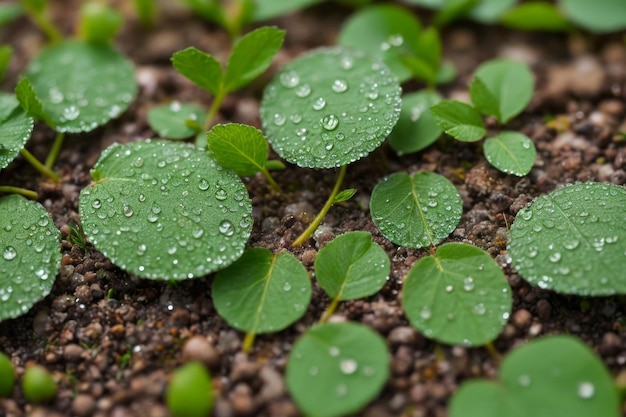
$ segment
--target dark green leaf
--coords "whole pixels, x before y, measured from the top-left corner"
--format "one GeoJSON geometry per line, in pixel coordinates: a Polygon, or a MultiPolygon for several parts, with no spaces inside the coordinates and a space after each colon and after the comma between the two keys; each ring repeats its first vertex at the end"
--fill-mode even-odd
{"type": "Polygon", "coordinates": [[[12,395],[15,382],[15,372],[11,361],[8,356],[1,352],[0,353],[0,397],[11,397],[12,395]]]}
{"type": "Polygon", "coordinates": [[[148,112],[147,119],[150,126],[159,136],[171,139],[185,139],[193,136],[198,133],[205,118],[205,112],[201,106],[190,104],[182,104],[177,101],[168,104],[151,108],[148,112]],[[188,120],[195,122],[195,126],[189,127],[188,120]]]}
{"type": "Polygon", "coordinates": [[[174,417],[206,417],[210,412],[213,406],[214,398],[213,390],[211,380],[211,376],[202,363],[198,362],[189,362],[174,371],[168,385],[165,396],[168,408],[174,417]]]}
{"type": "Polygon", "coordinates": [[[26,78],[22,78],[15,87],[15,95],[21,106],[29,116],[46,121],[46,123],[54,127],[54,123],[44,111],[42,103],[34,89],[32,83],[26,78]]]}
{"type": "Polygon", "coordinates": [[[333,204],[344,202],[349,200],[356,194],[357,190],[353,188],[349,188],[351,189],[347,189],[343,190],[336,195],[333,201],[333,204]]]}
{"type": "Polygon", "coordinates": [[[501,118],[498,98],[489,90],[485,84],[479,77],[475,77],[471,82],[469,91],[472,102],[476,109],[480,111],[482,114],[492,116],[501,122],[501,118]]]}
{"type": "Polygon", "coordinates": [[[27,116],[19,104],[15,96],[8,94],[0,93],[0,170],[8,166],[17,156],[24,147],[30,137],[34,127],[34,122],[32,118],[27,116]]]}
{"type": "Polygon", "coordinates": [[[437,140],[441,136],[442,131],[436,123],[429,108],[441,101],[441,96],[433,91],[425,90],[415,93],[411,93],[403,96],[402,108],[398,122],[389,136],[388,140],[390,144],[399,155],[411,153],[419,151],[427,147],[437,140]]]}
{"type": "Polygon", "coordinates": [[[492,138],[488,138],[484,144],[484,154],[489,163],[504,173],[516,175],[521,177],[529,173],[536,159],[536,150],[532,140],[525,135],[517,132],[503,132],[492,138]]]}
{"type": "Polygon", "coordinates": [[[470,10],[482,0],[446,0],[441,8],[434,18],[432,23],[437,27],[442,27],[468,14],[470,10]]]}
{"type": "Polygon", "coordinates": [[[567,31],[572,27],[554,4],[541,1],[532,1],[517,6],[501,16],[500,21],[503,25],[516,29],[532,31],[542,30],[553,31],[567,31]]]}
{"type": "Polygon", "coordinates": [[[4,45],[0,47],[0,80],[2,80],[3,79],[9,64],[13,51],[13,50],[10,46],[4,45]]]}
{"type": "Polygon", "coordinates": [[[468,104],[453,100],[444,100],[433,106],[430,109],[436,123],[444,132],[458,140],[466,142],[473,142],[481,139],[486,134],[486,129],[483,121],[478,111],[468,104]]]}
{"type": "Polygon", "coordinates": [[[219,94],[223,88],[222,84],[223,78],[221,64],[212,56],[193,47],[189,47],[172,55],[171,60],[177,71],[197,85],[215,95],[219,94]]]}
{"type": "Polygon", "coordinates": [[[261,131],[251,126],[233,123],[214,126],[207,134],[207,139],[208,147],[212,155],[222,167],[234,170],[238,174],[242,176],[250,176],[255,174],[265,167],[269,147],[266,139],[261,131]]]}
{"type": "Polygon", "coordinates": [[[98,44],[109,44],[120,28],[123,23],[123,15],[105,4],[93,2],[83,3],[81,11],[80,33],[83,39],[88,42],[98,44]]]}

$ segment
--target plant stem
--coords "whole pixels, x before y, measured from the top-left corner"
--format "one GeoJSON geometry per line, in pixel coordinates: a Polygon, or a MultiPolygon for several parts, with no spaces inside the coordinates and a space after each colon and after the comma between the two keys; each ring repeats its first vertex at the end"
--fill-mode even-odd
{"type": "Polygon", "coordinates": [[[40,162],[29,152],[24,148],[19,152],[33,167],[43,175],[49,178],[55,182],[59,182],[60,178],[56,173],[49,168],[44,165],[40,162]]]}
{"type": "Polygon", "coordinates": [[[0,186],[0,194],[18,194],[34,200],[38,199],[38,195],[35,191],[13,186],[0,186]]]}
{"type": "Polygon", "coordinates": [[[223,88],[214,98],[206,117],[205,121],[203,125],[203,130],[208,131],[210,127],[211,127],[216,116],[226,96],[227,92],[223,88]]]}
{"type": "Polygon", "coordinates": [[[496,350],[492,342],[489,342],[484,345],[486,349],[492,358],[498,362],[500,361],[501,357],[500,353],[496,350]]]}
{"type": "Polygon", "coordinates": [[[51,43],[57,43],[64,39],[62,35],[55,25],[48,19],[44,12],[40,12],[33,10],[26,10],[34,22],[44,33],[49,39],[51,43]]]}
{"type": "Polygon", "coordinates": [[[260,171],[261,173],[269,184],[272,189],[279,193],[283,193],[281,188],[276,182],[271,175],[267,168],[263,167],[260,171]]]}
{"type": "Polygon", "coordinates": [[[242,349],[244,353],[248,353],[251,349],[253,345],[255,337],[255,333],[251,332],[247,332],[243,342],[242,349]]]}
{"type": "Polygon", "coordinates": [[[345,176],[347,169],[347,165],[343,165],[340,169],[335,185],[331,193],[324,206],[318,214],[313,221],[307,228],[292,244],[292,246],[300,246],[313,234],[320,224],[332,206],[334,202],[335,198],[338,193],[345,176]]]}
{"type": "Polygon", "coordinates": [[[326,323],[328,320],[334,313],[340,301],[339,293],[332,301],[331,303],[324,312],[322,316],[319,321],[320,325],[322,323],[326,323]]]}
{"type": "Polygon", "coordinates": [[[63,144],[65,134],[62,132],[57,132],[53,145],[50,151],[46,160],[45,164],[47,168],[52,169],[57,159],[63,144]]]}

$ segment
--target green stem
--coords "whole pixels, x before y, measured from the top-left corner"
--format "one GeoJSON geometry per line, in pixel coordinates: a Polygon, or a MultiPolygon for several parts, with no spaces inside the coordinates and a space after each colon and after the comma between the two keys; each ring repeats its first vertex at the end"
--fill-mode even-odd
{"type": "Polygon", "coordinates": [[[271,175],[267,168],[263,167],[260,171],[272,189],[279,193],[282,193],[281,187],[278,185],[271,175]]]}
{"type": "Polygon", "coordinates": [[[44,33],[49,39],[51,43],[57,43],[63,40],[63,36],[57,28],[47,17],[44,12],[40,12],[33,10],[27,10],[27,11],[34,22],[44,33]]]}
{"type": "Polygon", "coordinates": [[[29,152],[23,148],[20,153],[33,167],[43,175],[49,178],[55,182],[59,182],[60,178],[56,173],[49,168],[44,165],[40,162],[29,152]]]}
{"type": "Polygon", "coordinates": [[[255,337],[255,333],[251,332],[247,332],[243,342],[242,349],[244,353],[248,353],[251,349],[253,345],[255,337]]]}
{"type": "Polygon", "coordinates": [[[328,320],[336,310],[337,307],[340,301],[339,297],[339,293],[332,301],[330,305],[328,307],[324,312],[319,322],[320,324],[325,323],[328,321],[328,320]]]}
{"type": "Polygon", "coordinates": [[[216,116],[228,92],[222,89],[214,98],[214,99],[207,114],[206,119],[203,125],[203,130],[208,131],[210,127],[211,127],[216,116]]]}
{"type": "Polygon", "coordinates": [[[8,186],[0,186],[0,194],[19,194],[28,198],[35,200],[38,198],[38,194],[35,191],[22,188],[18,187],[8,186]]]}
{"type": "Polygon", "coordinates": [[[332,206],[334,202],[336,196],[339,192],[340,188],[345,176],[347,169],[347,165],[343,165],[340,169],[335,185],[330,195],[325,204],[313,221],[301,235],[293,242],[292,246],[300,246],[308,239],[309,239],[318,227],[332,206]]]}
{"type": "Polygon", "coordinates": [[[47,168],[52,169],[57,159],[62,147],[65,136],[63,132],[57,132],[53,145],[50,151],[46,160],[45,164],[47,168]]]}

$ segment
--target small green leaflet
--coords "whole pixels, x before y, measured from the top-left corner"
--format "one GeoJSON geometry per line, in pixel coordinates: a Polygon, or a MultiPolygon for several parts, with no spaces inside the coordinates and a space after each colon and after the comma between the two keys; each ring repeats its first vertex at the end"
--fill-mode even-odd
{"type": "Polygon", "coordinates": [[[0,398],[12,396],[16,378],[14,369],[11,361],[8,356],[1,352],[0,353],[0,398]]]}
{"type": "Polygon", "coordinates": [[[573,27],[554,4],[541,1],[533,1],[521,4],[509,10],[500,18],[500,22],[504,25],[516,29],[532,31],[544,30],[549,31],[565,31],[569,30],[573,27]]]}
{"type": "Polygon", "coordinates": [[[574,417],[587,417],[591,416],[620,417],[620,400],[613,378],[600,359],[583,343],[575,337],[564,335],[546,337],[532,341],[512,351],[503,361],[500,369],[498,382],[481,379],[468,381],[459,388],[452,398],[449,409],[449,417],[524,417],[528,416],[545,417],[563,416],[574,417]]]}
{"type": "Polygon", "coordinates": [[[356,413],[380,392],[389,374],[389,357],[384,339],[369,328],[361,324],[346,322],[316,325],[307,332],[296,342],[289,356],[286,373],[286,380],[288,389],[302,413],[312,417],[336,417],[356,413]]]}
{"type": "Polygon", "coordinates": [[[501,332],[509,317],[512,303],[511,293],[507,280],[502,271],[488,253],[481,249],[467,244],[457,243],[448,243],[437,248],[435,255],[423,257],[411,268],[403,286],[403,308],[411,324],[426,336],[448,344],[462,344],[466,346],[474,346],[486,344],[497,337],[501,332]]]}
{"type": "Polygon", "coordinates": [[[508,249],[514,267],[524,279],[537,286],[563,293],[590,296],[620,294],[626,293],[626,276],[624,272],[626,253],[624,246],[626,239],[626,225],[624,221],[626,213],[626,189],[620,186],[590,182],[563,187],[536,199],[530,206],[519,211],[511,228],[508,249]]]}
{"type": "Polygon", "coordinates": [[[364,157],[379,146],[398,120],[401,104],[401,89],[396,79],[382,62],[374,61],[362,52],[339,47],[315,50],[299,57],[285,66],[265,89],[260,111],[264,129],[273,148],[282,158],[301,167],[328,168],[343,166],[364,157]]]}
{"type": "Polygon", "coordinates": [[[287,1],[265,0],[255,0],[255,5],[253,13],[253,21],[262,21],[281,16],[294,11],[303,9],[309,6],[326,1],[324,0],[293,0],[287,1]]]}
{"type": "Polygon", "coordinates": [[[0,93],[0,170],[6,168],[17,156],[24,147],[30,137],[34,127],[34,122],[32,118],[27,116],[23,110],[21,109],[17,100],[12,94],[0,93]]]}
{"type": "Polygon", "coordinates": [[[503,132],[496,136],[486,140],[484,144],[484,153],[488,162],[502,172],[515,175],[521,177],[529,173],[536,159],[536,150],[532,140],[522,133],[510,132],[503,132]]]}
{"type": "Polygon", "coordinates": [[[373,190],[370,203],[370,210],[373,221],[387,239],[399,245],[414,248],[426,247],[437,244],[451,233],[459,223],[462,212],[462,200],[454,185],[446,178],[438,174],[427,172],[417,173],[411,176],[404,172],[394,174],[383,179],[373,190]]]}
{"type": "Polygon", "coordinates": [[[206,417],[210,412],[213,406],[214,398],[211,376],[202,363],[193,361],[186,363],[174,371],[169,382],[165,395],[166,402],[169,410],[174,417],[180,416],[191,417],[206,417]]]}
{"type": "Polygon", "coordinates": [[[347,189],[343,190],[336,195],[333,201],[333,204],[335,204],[347,201],[351,199],[357,192],[357,190],[353,188],[349,188],[351,189],[347,189]]]}
{"type": "Polygon", "coordinates": [[[11,55],[12,57],[13,49],[9,46],[5,45],[1,45],[3,46],[0,46],[0,79],[1,81],[4,77],[5,73],[10,61],[11,55]]]}
{"type": "Polygon", "coordinates": [[[445,100],[431,106],[430,110],[437,124],[444,132],[458,140],[466,142],[472,142],[480,140],[486,133],[486,129],[481,116],[476,109],[465,103],[453,100],[445,100]]]}
{"type": "Polygon", "coordinates": [[[147,119],[150,126],[160,137],[172,139],[186,139],[196,135],[199,131],[195,128],[189,126],[190,121],[196,125],[201,126],[205,117],[205,112],[203,108],[197,105],[191,104],[182,104],[176,100],[167,105],[163,105],[151,108],[148,112],[147,119]]]}
{"type": "Polygon", "coordinates": [[[204,89],[216,95],[221,91],[222,85],[222,68],[220,63],[212,56],[193,47],[189,47],[181,51],[174,53],[171,58],[172,64],[178,72],[190,80],[199,87],[204,89]]]}
{"type": "Polygon", "coordinates": [[[21,106],[29,117],[36,119],[40,119],[46,122],[51,127],[55,127],[54,123],[44,111],[42,102],[37,96],[31,82],[26,78],[22,78],[15,87],[15,96],[21,106]]]}
{"type": "Polygon", "coordinates": [[[252,228],[251,203],[244,185],[234,172],[222,169],[205,153],[183,143],[159,141],[146,141],[122,145],[114,144],[105,150],[92,170],[93,183],[82,191],[79,200],[79,211],[84,231],[90,242],[116,265],[140,277],[166,280],[199,277],[229,265],[241,256],[252,228]]]}
{"type": "Polygon", "coordinates": [[[117,33],[124,22],[124,17],[121,13],[104,3],[90,2],[82,3],[81,10],[80,23],[79,32],[82,38],[89,43],[105,45],[110,44],[112,40],[117,33]]]}
{"type": "Polygon", "coordinates": [[[438,139],[441,135],[442,131],[436,123],[430,111],[430,107],[441,101],[441,97],[437,92],[426,90],[408,94],[403,97],[402,107],[399,120],[389,136],[388,140],[393,149],[400,155],[416,152],[426,148],[438,139]]]}
{"type": "Polygon", "coordinates": [[[434,85],[437,81],[441,67],[441,41],[437,29],[433,27],[429,28],[421,32],[419,37],[411,42],[412,54],[403,54],[401,58],[403,63],[409,68],[413,76],[418,79],[423,80],[430,86],[434,85]]]}
{"type": "Polygon", "coordinates": [[[470,15],[471,18],[482,23],[491,24],[496,23],[501,16],[508,10],[516,4],[519,0],[481,0],[476,3],[475,7],[471,10],[470,15]]]}
{"type": "Polygon", "coordinates": [[[234,170],[238,174],[242,176],[251,176],[264,169],[267,161],[267,156],[269,148],[267,141],[260,130],[244,124],[228,123],[230,124],[218,125],[214,126],[207,134],[207,139],[208,147],[212,155],[222,167],[234,170]]]}
{"type": "Polygon", "coordinates": [[[279,331],[285,328],[302,317],[308,307],[311,296],[311,286],[308,274],[303,265],[291,254],[284,252],[274,255],[267,249],[259,247],[246,250],[239,260],[217,274],[213,282],[212,289],[213,302],[220,316],[236,329],[256,334],[279,331]]]}
{"type": "Polygon", "coordinates": [[[3,215],[3,224],[0,230],[0,298],[0,321],[9,318],[15,318],[25,313],[37,302],[50,293],[57,272],[61,265],[61,258],[59,238],[60,233],[56,228],[52,219],[43,206],[18,195],[8,195],[0,199],[0,213],[18,213],[18,215],[8,217],[3,215]]]}
{"type": "Polygon", "coordinates": [[[385,283],[390,273],[390,261],[384,250],[371,240],[371,234],[367,232],[355,231],[346,233],[334,239],[319,251],[314,264],[316,279],[330,298],[341,300],[352,300],[369,296],[379,291],[385,283]]]}
{"type": "Polygon", "coordinates": [[[620,30],[626,28],[626,3],[622,0],[598,0],[591,2],[588,0],[559,0],[559,8],[565,16],[578,25],[590,31],[602,33],[620,30]]]}

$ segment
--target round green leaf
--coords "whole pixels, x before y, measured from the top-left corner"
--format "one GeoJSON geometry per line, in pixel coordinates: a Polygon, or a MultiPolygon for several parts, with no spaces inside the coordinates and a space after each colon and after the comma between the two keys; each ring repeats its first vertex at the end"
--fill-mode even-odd
{"type": "Polygon", "coordinates": [[[161,137],[172,139],[185,139],[193,136],[198,133],[198,129],[189,126],[188,123],[191,122],[197,125],[201,126],[204,121],[205,116],[205,112],[202,107],[192,104],[182,104],[174,100],[171,104],[152,107],[148,112],[147,117],[148,124],[161,137]]]}
{"type": "Polygon", "coordinates": [[[285,66],[265,90],[260,111],[264,129],[273,149],[284,159],[301,167],[320,168],[339,167],[360,159],[379,146],[398,120],[401,103],[401,89],[396,79],[382,62],[374,61],[362,52],[337,47],[328,49],[319,49],[302,56],[285,66]]]}
{"type": "Polygon", "coordinates": [[[231,169],[243,176],[248,176],[253,175],[263,169],[267,161],[268,148],[269,148],[267,141],[262,132],[252,126],[241,124],[230,123],[223,125],[215,125],[207,134],[207,143],[212,155],[222,167],[231,169]]]}
{"type": "Polygon", "coordinates": [[[451,100],[444,100],[430,107],[431,113],[436,123],[444,132],[460,141],[467,142],[472,142],[480,140],[486,133],[486,129],[481,116],[477,110],[468,104],[459,101],[451,100]]]}
{"type": "Polygon", "coordinates": [[[210,375],[202,363],[196,362],[190,362],[185,364],[174,372],[167,388],[166,395],[166,402],[170,411],[174,417],[207,417],[213,406],[213,390],[210,375]]]}
{"type": "Polygon", "coordinates": [[[411,269],[404,283],[402,299],[403,308],[411,324],[426,336],[450,344],[463,344],[467,346],[483,345],[494,339],[500,334],[510,315],[512,300],[509,286],[503,272],[487,252],[471,245],[459,243],[449,243],[438,247],[435,255],[422,258],[411,269]]]}
{"type": "Polygon", "coordinates": [[[0,397],[8,397],[12,394],[15,382],[15,372],[12,364],[9,357],[0,351],[0,397]]]}
{"type": "Polygon", "coordinates": [[[35,403],[40,403],[48,401],[56,395],[57,391],[57,386],[54,379],[47,369],[40,365],[35,365],[27,367],[22,378],[22,391],[27,401],[35,403]]]}
{"type": "Polygon", "coordinates": [[[345,22],[338,37],[338,44],[366,51],[377,58],[382,59],[396,77],[401,81],[405,81],[411,78],[412,73],[403,63],[402,56],[408,54],[414,54],[411,50],[411,45],[421,34],[421,24],[408,10],[394,5],[376,5],[361,9],[345,22]]]}
{"type": "Polygon", "coordinates": [[[316,278],[319,284],[330,297],[342,300],[348,300],[357,299],[369,296],[379,291],[385,283],[390,273],[390,261],[384,250],[371,240],[371,233],[356,231],[346,233],[334,239],[319,251],[314,263],[316,278]]]}
{"type": "Polygon", "coordinates": [[[389,136],[389,143],[399,155],[411,153],[419,151],[427,147],[437,140],[441,136],[442,131],[436,123],[430,111],[430,107],[441,101],[441,97],[437,92],[425,90],[415,93],[408,94],[404,96],[399,120],[389,136]]]}
{"type": "Polygon", "coordinates": [[[300,409],[305,415],[319,417],[333,417],[357,412],[379,393],[389,374],[389,358],[386,345],[382,337],[367,327],[359,324],[347,322],[323,324],[313,327],[296,342],[289,356],[286,373],[286,380],[288,389],[300,409]]]}
{"type": "Polygon", "coordinates": [[[559,5],[564,14],[573,22],[593,32],[608,32],[620,30],[626,28],[626,3],[622,0],[599,0],[591,2],[587,0],[560,0],[559,5]]]}
{"type": "Polygon", "coordinates": [[[59,245],[59,232],[56,228],[52,219],[43,206],[18,195],[11,195],[0,198],[0,213],[3,213],[3,221],[0,230],[0,289],[0,320],[16,317],[28,311],[32,305],[47,295],[51,289],[61,261],[61,255],[59,245]]]}
{"type": "Polygon", "coordinates": [[[517,3],[518,0],[481,0],[476,3],[476,6],[471,9],[470,15],[472,19],[484,23],[496,23],[501,16],[517,3]]]}
{"type": "Polygon", "coordinates": [[[421,172],[411,176],[405,173],[397,173],[383,179],[373,190],[370,203],[370,210],[373,221],[387,239],[399,245],[413,248],[417,248],[435,245],[449,235],[456,227],[460,220],[462,212],[462,201],[458,192],[452,183],[444,177],[435,173],[421,172]]]}
{"type": "Polygon", "coordinates": [[[55,129],[60,132],[85,132],[90,131],[118,116],[126,109],[137,93],[137,85],[132,63],[108,45],[97,45],[74,40],[54,45],[44,50],[30,62],[26,73],[43,105],[45,112],[55,125],[55,129]]]}
{"type": "Polygon", "coordinates": [[[144,278],[169,279],[182,279],[202,276],[227,266],[241,256],[252,228],[251,203],[244,185],[234,172],[222,169],[205,153],[185,144],[161,141],[147,141],[121,145],[115,143],[104,151],[92,171],[94,183],[82,190],[79,200],[80,215],[85,234],[94,246],[121,268],[144,278]]]}
{"type": "Polygon", "coordinates": [[[521,177],[529,173],[536,159],[536,150],[533,141],[525,135],[517,132],[503,132],[492,138],[488,138],[484,144],[484,153],[488,162],[502,172],[515,175],[521,177]]]}
{"type": "Polygon", "coordinates": [[[21,108],[15,96],[10,94],[0,93],[0,169],[7,167],[17,156],[24,147],[30,137],[34,127],[34,121],[21,108]]]}
{"type": "Polygon", "coordinates": [[[562,335],[547,337],[532,341],[516,349],[508,355],[502,363],[500,370],[500,381],[472,380],[462,385],[452,398],[449,411],[451,417],[525,417],[529,416],[544,417],[562,416],[575,417],[587,417],[592,416],[619,417],[619,398],[610,374],[603,364],[586,345],[574,337],[562,335]]]}
{"type": "Polygon", "coordinates": [[[500,18],[500,22],[504,25],[516,29],[534,31],[542,30],[547,31],[566,31],[572,28],[572,26],[558,9],[555,4],[537,1],[524,3],[511,9],[500,18]]]}
{"type": "Polygon", "coordinates": [[[246,250],[241,258],[228,268],[219,272],[214,279],[212,287],[213,302],[220,316],[226,320],[231,326],[240,330],[253,333],[275,332],[284,329],[303,316],[311,299],[311,286],[308,274],[303,265],[291,254],[284,252],[274,255],[267,249],[259,247],[246,250]]]}
{"type": "Polygon", "coordinates": [[[626,293],[626,276],[623,271],[626,260],[625,244],[626,240],[626,188],[614,185],[589,182],[564,187],[536,199],[530,206],[519,211],[510,231],[508,251],[514,267],[524,279],[542,288],[548,288],[558,292],[583,295],[609,295],[617,293],[626,293]]]}

